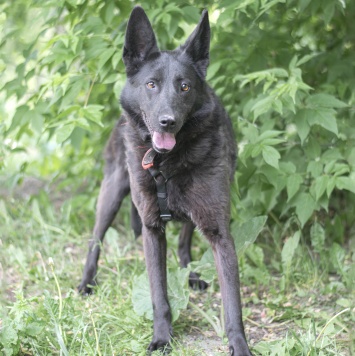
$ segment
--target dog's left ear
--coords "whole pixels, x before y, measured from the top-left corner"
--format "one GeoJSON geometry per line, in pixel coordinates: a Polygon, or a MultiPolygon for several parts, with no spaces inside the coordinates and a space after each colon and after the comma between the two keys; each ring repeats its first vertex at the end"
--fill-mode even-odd
{"type": "Polygon", "coordinates": [[[139,6],[137,6],[133,9],[129,19],[126,31],[124,48],[123,53],[123,60],[126,67],[126,71],[128,75],[133,75],[140,67],[150,54],[159,52],[154,32],[147,16],[143,9],[139,6]]]}
{"type": "Polygon", "coordinates": [[[192,59],[195,64],[195,67],[199,75],[204,78],[207,72],[207,68],[209,64],[209,58],[210,36],[210,28],[208,14],[207,10],[203,10],[199,24],[197,26],[193,32],[188,38],[184,45],[181,46],[182,51],[188,55],[192,59]]]}

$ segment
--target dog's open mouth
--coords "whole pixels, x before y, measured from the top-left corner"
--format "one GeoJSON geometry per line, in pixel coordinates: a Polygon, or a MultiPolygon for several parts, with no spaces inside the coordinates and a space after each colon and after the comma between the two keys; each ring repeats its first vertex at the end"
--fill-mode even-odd
{"type": "Polygon", "coordinates": [[[156,151],[160,152],[164,152],[171,151],[174,147],[176,143],[175,135],[172,133],[164,132],[162,133],[154,131],[156,132],[153,132],[152,139],[153,147],[156,151]]]}

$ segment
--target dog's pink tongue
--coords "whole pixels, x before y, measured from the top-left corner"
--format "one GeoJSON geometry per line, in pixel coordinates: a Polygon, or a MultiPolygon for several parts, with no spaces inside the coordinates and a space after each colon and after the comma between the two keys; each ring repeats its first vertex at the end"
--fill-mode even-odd
{"type": "Polygon", "coordinates": [[[164,133],[154,132],[153,135],[152,139],[154,144],[157,149],[172,150],[176,143],[176,142],[174,134],[170,133],[164,133]]]}

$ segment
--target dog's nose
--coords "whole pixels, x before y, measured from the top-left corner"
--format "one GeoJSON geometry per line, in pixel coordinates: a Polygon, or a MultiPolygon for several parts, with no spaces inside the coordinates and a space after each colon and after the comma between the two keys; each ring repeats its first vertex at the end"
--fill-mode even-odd
{"type": "Polygon", "coordinates": [[[174,128],[176,124],[176,121],[174,117],[166,115],[165,115],[161,117],[160,116],[159,123],[162,128],[169,129],[174,128]]]}

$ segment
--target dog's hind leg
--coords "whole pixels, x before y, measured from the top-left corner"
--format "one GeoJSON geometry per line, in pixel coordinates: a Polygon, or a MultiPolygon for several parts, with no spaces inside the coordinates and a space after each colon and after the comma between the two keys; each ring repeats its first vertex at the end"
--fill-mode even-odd
{"type": "Polygon", "coordinates": [[[137,238],[141,235],[142,231],[142,222],[136,207],[132,200],[131,211],[131,226],[133,230],[135,237],[136,238],[137,238]]]}
{"type": "Polygon", "coordinates": [[[89,249],[81,283],[78,288],[80,293],[85,294],[89,294],[92,292],[92,288],[96,283],[95,279],[97,271],[97,266],[101,245],[107,230],[110,226],[119,208],[124,197],[128,194],[130,190],[128,173],[125,167],[117,165],[117,162],[107,162],[104,179],[101,185],[97,206],[95,226],[93,232],[93,237],[90,242],[89,249]]]}
{"type": "MultiPolygon", "coordinates": [[[[187,222],[183,224],[179,237],[178,253],[180,261],[180,265],[183,267],[187,267],[188,264],[192,261],[191,254],[191,245],[192,237],[195,227],[195,225],[191,222],[187,222]]],[[[189,285],[194,289],[198,289],[203,290],[207,288],[208,284],[204,281],[200,279],[198,274],[192,271],[189,276],[189,285]]]]}
{"type": "Polygon", "coordinates": [[[230,355],[239,356],[251,356],[245,336],[242,318],[242,312],[240,292],[240,285],[239,278],[238,263],[233,240],[229,233],[226,233],[210,238],[210,243],[211,242],[220,284],[225,317],[225,328],[227,336],[228,335],[230,355]]]}

